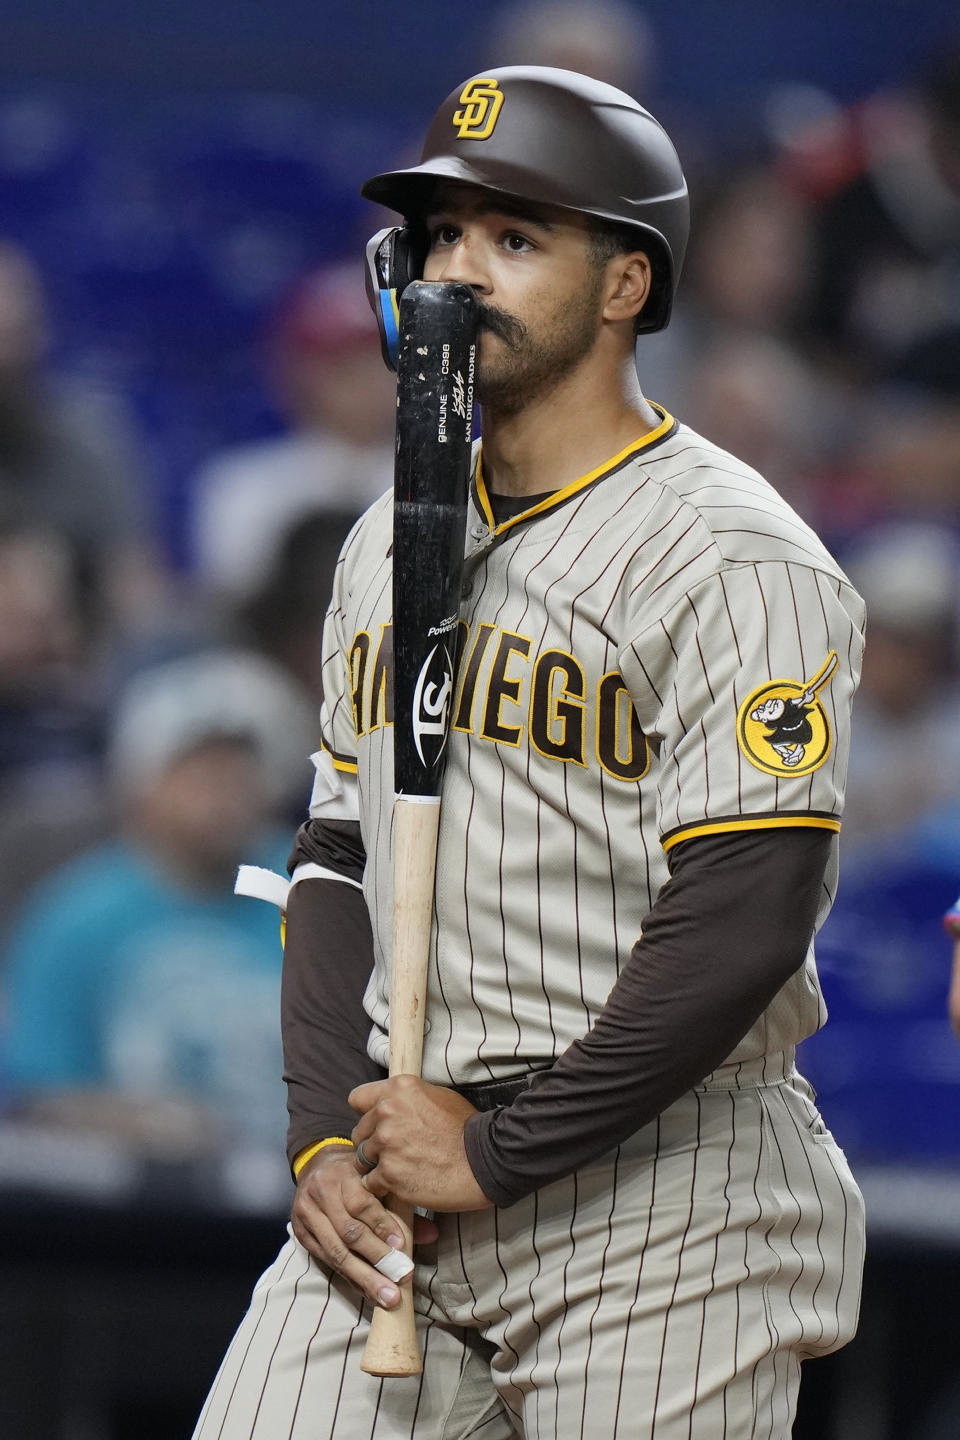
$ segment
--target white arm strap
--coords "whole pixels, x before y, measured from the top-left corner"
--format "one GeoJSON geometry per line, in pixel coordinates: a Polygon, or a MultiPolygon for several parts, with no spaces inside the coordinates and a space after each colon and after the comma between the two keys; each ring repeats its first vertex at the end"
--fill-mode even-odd
{"type": "MultiPolygon", "coordinates": [[[[359,817],[357,782],[354,776],[337,771],[327,751],[318,751],[310,757],[315,771],[314,784],[309,813],[313,819],[355,820],[359,817]]],[[[260,899],[276,905],[285,912],[291,887],[305,879],[315,878],[332,880],[347,884],[362,891],[361,883],[313,862],[304,862],[296,867],[291,879],[263,867],[244,865],[239,867],[234,887],[235,893],[260,899]]]]}
{"type": "Polygon", "coordinates": [[[328,879],[344,883],[362,891],[362,886],[359,882],[313,862],[306,862],[297,866],[291,879],[263,867],[242,865],[238,868],[234,889],[234,893],[267,901],[286,911],[290,889],[302,880],[312,878],[328,879]]]}

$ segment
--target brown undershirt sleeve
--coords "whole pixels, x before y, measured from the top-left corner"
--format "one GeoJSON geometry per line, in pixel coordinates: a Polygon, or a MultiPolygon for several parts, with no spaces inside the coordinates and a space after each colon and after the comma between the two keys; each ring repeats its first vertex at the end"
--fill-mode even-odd
{"type": "Polygon", "coordinates": [[[835,835],[817,828],[798,827],[729,833],[683,841],[672,853],[672,872],[644,924],[644,929],[593,1028],[509,1106],[471,1116],[464,1132],[468,1160],[485,1195],[502,1207],[593,1160],[641,1128],[724,1061],[804,959],[813,934],[826,864],[835,835]]]}
{"type": "MultiPolygon", "coordinates": [[[[362,1002],[373,964],[372,932],[363,893],[353,885],[335,879],[308,878],[293,886],[288,900],[281,994],[281,1020],[288,1113],[287,1151],[290,1162],[306,1146],[324,1137],[349,1135],[358,1118],[346,1103],[346,1095],[357,1085],[384,1078],[384,1072],[365,1052],[370,1026],[362,1002]]],[[[361,880],[366,856],[356,822],[311,820],[300,829],[287,867],[291,874],[300,863],[314,862],[356,881],[361,880]]]]}

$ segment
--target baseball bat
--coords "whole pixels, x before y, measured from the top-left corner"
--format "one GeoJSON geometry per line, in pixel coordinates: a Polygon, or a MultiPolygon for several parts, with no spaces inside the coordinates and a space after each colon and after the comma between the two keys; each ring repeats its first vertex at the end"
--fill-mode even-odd
{"type": "MultiPolygon", "coordinates": [[[[457,656],[458,623],[471,455],[474,368],[479,307],[471,289],[464,284],[414,281],[400,299],[393,540],[394,767],[393,854],[393,942],[391,979],[389,1073],[420,1075],[442,775],[457,656]]],[[[375,1309],[360,1368],[377,1376],[411,1376],[422,1371],[411,1285],[403,1285],[400,1305],[389,1311],[375,1309]]],[[[410,1252],[413,1220],[412,1208],[387,1197],[385,1203],[401,1218],[410,1252]]]]}

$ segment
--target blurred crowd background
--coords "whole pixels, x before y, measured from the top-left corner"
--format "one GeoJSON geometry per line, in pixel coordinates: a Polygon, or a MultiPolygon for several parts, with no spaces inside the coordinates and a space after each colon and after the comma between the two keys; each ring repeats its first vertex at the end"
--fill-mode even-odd
{"type": "MultiPolygon", "coordinates": [[[[388,217],[357,198],[367,174],[411,159],[431,112],[452,86],[489,63],[550,63],[583,70],[632,92],[666,124],[683,158],[693,198],[693,236],[671,328],[638,344],[645,393],[761,471],[826,539],[867,599],[870,626],[842,839],[842,893],[817,949],[832,1020],[803,1055],[838,1137],[874,1184],[876,1232],[960,1246],[960,1044],[947,1019],[950,948],[939,921],[960,888],[960,34],[945,3],[746,4],[733,13],[701,3],[537,0],[482,8],[424,2],[414,15],[367,0],[333,12],[291,1],[266,13],[245,0],[221,14],[174,4],[139,15],[104,1],[83,11],[43,2],[13,18],[0,64],[0,1190],[16,1204],[69,1199],[121,1207],[158,1186],[167,1209],[281,1215],[289,1197],[277,1020],[280,950],[276,911],[231,893],[238,862],[282,868],[308,795],[320,696],[320,632],[335,555],[355,517],[392,482],[392,390],[362,286],[362,244],[388,217]]],[[[109,1428],[55,1429],[26,1433],[99,1439],[109,1428]]],[[[880,1426],[828,1433],[884,1437],[880,1426]]]]}

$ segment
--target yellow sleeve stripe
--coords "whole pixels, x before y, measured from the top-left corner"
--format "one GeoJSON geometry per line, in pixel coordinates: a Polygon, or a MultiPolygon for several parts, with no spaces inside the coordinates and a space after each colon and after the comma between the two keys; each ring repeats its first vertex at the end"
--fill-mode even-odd
{"type": "Polygon", "coordinates": [[[321,737],[321,747],[326,753],[330,755],[334,768],[342,772],[355,775],[358,774],[358,762],[349,759],[332,750],[326,740],[321,737]]]}
{"type": "Polygon", "coordinates": [[[701,836],[750,830],[777,828],[819,828],[839,832],[841,828],[841,821],[834,816],[806,814],[798,816],[790,815],[736,819],[728,819],[712,823],[706,822],[685,827],[662,838],[661,843],[664,850],[668,851],[681,841],[701,836]]]}
{"type": "Polygon", "coordinates": [[[292,1165],[294,1177],[298,1178],[300,1173],[309,1160],[325,1147],[333,1145],[343,1145],[353,1147],[353,1143],[349,1138],[339,1137],[330,1137],[314,1143],[306,1147],[295,1156],[292,1165]]]}

